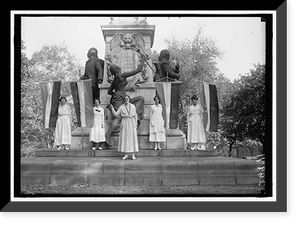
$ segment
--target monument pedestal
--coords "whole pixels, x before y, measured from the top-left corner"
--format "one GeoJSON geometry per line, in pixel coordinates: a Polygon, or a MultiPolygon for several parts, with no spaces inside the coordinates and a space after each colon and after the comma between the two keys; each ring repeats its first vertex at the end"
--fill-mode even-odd
{"type": "MultiPolygon", "coordinates": [[[[153,45],[155,29],[155,25],[148,25],[145,19],[141,20],[119,19],[117,18],[112,20],[110,24],[101,26],[105,43],[105,61],[103,78],[103,82],[100,86],[100,102],[102,108],[105,109],[105,129],[108,129],[113,118],[110,111],[106,108],[110,103],[111,95],[108,95],[108,90],[110,86],[109,79],[109,63],[119,63],[118,60],[110,62],[119,57],[127,63],[126,66],[131,65],[130,60],[129,53],[135,51],[131,44],[134,43],[139,43],[142,50],[141,52],[146,52],[150,53],[153,45]],[[124,49],[124,40],[117,45],[120,40],[115,37],[125,37],[127,34],[131,34],[132,42],[127,42],[125,50],[124,49]],[[129,51],[128,55],[119,55],[117,51],[129,51]]],[[[138,140],[140,149],[153,149],[155,144],[149,141],[149,124],[150,108],[154,103],[154,96],[156,96],[156,88],[153,82],[154,73],[153,69],[155,68],[150,57],[145,65],[147,69],[145,72],[147,79],[145,83],[139,84],[135,91],[125,91],[132,98],[138,96],[143,96],[145,100],[143,120],[138,128],[138,140]]],[[[178,129],[167,129],[166,133],[167,135],[166,142],[160,146],[164,149],[177,149],[184,150],[186,147],[186,136],[178,129]]],[[[83,128],[83,136],[80,128],[76,128],[72,133],[71,149],[82,149],[82,135],[83,137],[84,150],[92,149],[92,144],[89,140],[89,136],[90,128],[83,128]]],[[[112,143],[113,148],[117,148],[118,144],[118,133],[112,133],[112,143]]],[[[135,61],[132,57],[133,65],[135,61]]],[[[132,56],[139,53],[135,52],[132,56]]],[[[118,66],[122,68],[122,64],[118,66]]],[[[105,147],[102,143],[101,147],[105,147]]]]}

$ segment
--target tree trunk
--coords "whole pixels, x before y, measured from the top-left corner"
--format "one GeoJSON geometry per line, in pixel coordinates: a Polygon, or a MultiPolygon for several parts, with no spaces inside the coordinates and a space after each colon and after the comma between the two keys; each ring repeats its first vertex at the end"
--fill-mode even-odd
{"type": "Polygon", "coordinates": [[[229,157],[232,157],[232,147],[235,142],[235,140],[234,140],[230,142],[229,143],[229,157]]]}
{"type": "Polygon", "coordinates": [[[229,157],[233,156],[232,155],[232,144],[229,144],[229,157]]]}

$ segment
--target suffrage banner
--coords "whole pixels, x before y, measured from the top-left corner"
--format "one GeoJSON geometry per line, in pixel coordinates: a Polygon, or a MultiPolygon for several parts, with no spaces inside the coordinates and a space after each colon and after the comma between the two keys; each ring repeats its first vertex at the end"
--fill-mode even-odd
{"type": "Polygon", "coordinates": [[[204,109],[205,107],[207,111],[203,114],[204,120],[204,126],[206,131],[216,132],[218,131],[219,117],[219,113],[218,98],[216,85],[205,82],[200,82],[198,83],[198,87],[200,98],[200,103],[204,109]]]}
{"type": "Polygon", "coordinates": [[[178,117],[179,105],[180,93],[181,81],[176,81],[178,82],[154,82],[156,89],[157,94],[160,99],[162,107],[163,107],[163,116],[165,120],[166,128],[167,129],[176,129],[178,126],[178,117]]]}
{"type": "Polygon", "coordinates": [[[44,82],[40,83],[41,93],[43,108],[43,124],[44,128],[53,128],[56,126],[56,122],[58,117],[58,110],[60,93],[61,85],[61,81],[51,81],[49,82],[44,82]]]}
{"type": "Polygon", "coordinates": [[[80,80],[78,81],[74,81],[70,82],[70,86],[74,104],[75,110],[76,115],[79,127],[92,127],[93,125],[93,120],[94,116],[93,111],[93,94],[91,80],[80,80]]]}

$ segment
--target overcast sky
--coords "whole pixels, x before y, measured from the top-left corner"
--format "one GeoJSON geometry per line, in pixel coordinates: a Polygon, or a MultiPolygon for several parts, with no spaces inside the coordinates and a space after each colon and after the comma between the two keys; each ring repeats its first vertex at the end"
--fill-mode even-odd
{"type": "MultiPolygon", "coordinates": [[[[148,17],[147,21],[149,25],[155,25],[155,35],[152,50],[157,50],[158,52],[166,47],[164,40],[173,36],[177,39],[193,39],[200,24],[204,28],[205,36],[211,37],[220,51],[225,52],[222,60],[218,61],[218,66],[221,72],[227,77],[232,80],[238,77],[239,74],[244,74],[253,68],[253,64],[261,63],[265,64],[265,23],[261,22],[259,17],[180,17],[148,17]]],[[[60,17],[55,15],[52,17],[23,17],[21,29],[22,40],[25,41],[26,51],[27,58],[31,58],[33,53],[41,49],[43,45],[61,44],[63,43],[68,46],[69,51],[79,59],[83,67],[87,59],[86,54],[90,47],[96,47],[99,53],[98,56],[103,59],[104,57],[104,40],[100,25],[108,25],[110,21],[109,17],[60,17]]]]}

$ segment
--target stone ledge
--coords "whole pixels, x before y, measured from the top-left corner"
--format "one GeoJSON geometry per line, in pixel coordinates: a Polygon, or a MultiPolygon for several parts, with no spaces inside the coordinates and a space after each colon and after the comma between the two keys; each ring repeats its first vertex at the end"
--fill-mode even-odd
{"type": "MultiPolygon", "coordinates": [[[[92,150],[84,150],[76,149],[78,150],[70,149],[72,150],[65,151],[65,150],[61,151],[55,150],[39,150],[35,151],[35,156],[38,157],[121,157],[125,154],[124,153],[118,152],[117,149],[103,150],[99,151],[99,150],[94,151],[92,150]]],[[[172,149],[174,150],[167,149],[158,151],[152,150],[143,150],[143,149],[136,153],[137,158],[138,157],[216,157],[218,152],[214,151],[196,151],[184,150],[180,150],[172,149]]]]}
{"type": "Polygon", "coordinates": [[[260,180],[257,175],[257,163],[252,161],[237,159],[219,157],[211,158],[198,158],[186,157],[180,158],[176,157],[162,158],[137,158],[137,160],[125,160],[109,158],[98,159],[92,158],[70,158],[21,158],[21,185],[28,185],[36,184],[55,185],[93,184],[110,185],[191,185],[239,185],[258,184],[260,180]]]}

